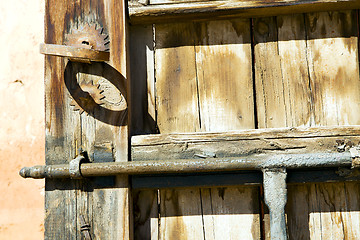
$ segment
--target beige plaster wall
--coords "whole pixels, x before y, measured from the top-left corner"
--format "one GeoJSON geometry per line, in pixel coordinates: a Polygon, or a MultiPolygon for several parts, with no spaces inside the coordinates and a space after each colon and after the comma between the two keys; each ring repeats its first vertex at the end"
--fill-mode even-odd
{"type": "Polygon", "coordinates": [[[39,52],[39,44],[43,42],[44,28],[44,0],[20,0],[8,1],[0,0],[0,7],[0,239],[43,239],[44,189],[44,180],[26,180],[21,178],[18,173],[22,166],[30,166],[38,164],[44,164],[44,99],[43,76],[43,57],[39,52]]]}

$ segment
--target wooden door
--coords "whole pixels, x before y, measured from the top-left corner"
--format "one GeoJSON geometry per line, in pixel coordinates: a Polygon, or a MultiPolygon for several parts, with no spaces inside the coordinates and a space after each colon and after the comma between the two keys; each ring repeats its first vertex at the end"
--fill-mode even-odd
{"type": "MultiPolygon", "coordinates": [[[[71,62],[66,59],[50,56],[45,57],[46,115],[46,164],[65,164],[84,150],[93,162],[143,160],[147,153],[140,156],[135,147],[141,145],[142,135],[155,134],[163,138],[185,133],[236,132],[241,130],[267,128],[359,125],[360,103],[360,91],[358,49],[358,10],[351,10],[251,18],[240,11],[237,16],[228,14],[220,19],[191,20],[186,18],[171,22],[159,21],[153,18],[150,22],[133,21],[134,25],[128,25],[127,6],[123,1],[105,0],[56,1],[46,0],[45,43],[63,45],[67,34],[87,23],[103,29],[110,39],[110,61],[92,64],[71,62]],[[94,104],[83,113],[74,108],[72,101],[83,96],[84,86],[97,87],[105,97],[103,104],[94,104]],[[128,145],[131,135],[133,146],[128,145]]],[[[81,239],[82,218],[87,221],[92,239],[270,239],[267,211],[262,199],[261,185],[244,185],[143,189],[131,191],[128,176],[118,176],[114,178],[100,178],[81,180],[46,180],[46,194],[45,239],[81,239]]],[[[360,239],[359,183],[322,183],[290,186],[288,190],[287,225],[290,239],[360,239]]],[[[227,145],[214,155],[210,145],[197,149],[192,142],[186,140],[171,147],[180,154],[172,158],[215,157],[251,153],[235,151],[237,144],[227,145]]],[[[269,141],[258,136],[261,147],[244,149],[265,153],[292,152],[296,148],[275,140],[269,141]]],[[[166,159],[168,147],[155,157],[166,159]]],[[[138,14],[129,3],[130,18],[138,14]]],[[[334,141],[345,136],[336,134],[334,141]]],[[[150,2],[154,5],[165,2],[150,2]]],[[[340,5],[331,5],[333,10],[340,5]]],[[[249,13],[255,14],[254,7],[249,13]]]]}
{"type": "MultiPolygon", "coordinates": [[[[132,107],[133,135],[156,133],[163,137],[132,137],[133,160],[143,160],[149,158],[166,159],[170,156],[191,158],[199,154],[211,156],[210,147],[196,148],[190,138],[186,142],[186,133],[177,138],[177,133],[192,132],[222,132],[245,129],[295,127],[305,128],[318,126],[359,125],[359,92],[360,88],[358,58],[358,13],[355,9],[346,11],[322,12],[259,18],[232,18],[224,20],[210,20],[152,24],[132,26],[130,30],[131,73],[133,78],[132,107]],[[178,154],[168,154],[169,149],[177,150],[178,154]],[[143,155],[139,152],[144,146],[148,147],[143,155]],[[151,145],[155,139],[160,140],[151,145]]],[[[270,239],[268,213],[262,199],[262,191],[260,186],[225,186],[219,187],[138,190],[134,192],[134,223],[136,239],[270,239]]],[[[293,185],[288,188],[288,203],[286,209],[289,239],[359,239],[359,183],[321,183],[293,185]]],[[[282,141],[271,140],[268,148],[258,148],[257,151],[268,153],[284,153],[291,152],[296,149],[282,141]]]]}
{"type": "MultiPolygon", "coordinates": [[[[99,29],[103,28],[103,33],[109,36],[110,61],[89,64],[69,61],[65,58],[46,55],[45,60],[46,139],[46,164],[65,164],[82,152],[86,152],[91,160],[95,162],[120,161],[128,161],[128,113],[127,109],[129,94],[127,90],[129,81],[127,42],[127,29],[124,2],[109,0],[94,0],[66,1],[47,0],[45,18],[45,44],[65,45],[67,34],[75,32],[88,25],[99,29]],[[105,97],[102,104],[92,101],[94,93],[101,93],[105,97]],[[86,90],[92,88],[94,92],[86,90]]],[[[130,239],[132,234],[130,209],[131,203],[127,176],[119,176],[112,178],[101,178],[78,180],[46,179],[45,211],[45,239],[82,239],[81,229],[89,227],[89,233],[93,239],[130,239]]]]}

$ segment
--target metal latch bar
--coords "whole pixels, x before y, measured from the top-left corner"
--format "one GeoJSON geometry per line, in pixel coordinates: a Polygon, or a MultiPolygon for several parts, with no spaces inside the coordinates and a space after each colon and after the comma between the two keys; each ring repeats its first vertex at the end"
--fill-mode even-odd
{"type": "MultiPolygon", "coordinates": [[[[284,168],[288,169],[307,168],[332,167],[351,167],[352,163],[352,157],[349,151],[340,153],[319,153],[297,154],[269,155],[257,155],[240,157],[209,159],[196,159],[164,160],[142,161],[118,162],[92,163],[84,163],[80,164],[81,177],[110,176],[122,174],[131,175],[156,174],[173,173],[220,172],[250,170],[259,170],[271,168],[284,168]]],[[[60,165],[53,165],[26,167],[20,170],[20,175],[25,178],[71,178],[70,166],[66,164],[60,165]]]]}
{"type": "MultiPolygon", "coordinates": [[[[122,174],[133,175],[149,174],[182,173],[217,172],[249,170],[261,170],[263,173],[263,179],[265,202],[269,209],[270,215],[270,229],[271,239],[282,240],[287,238],[285,212],[285,207],[287,200],[286,174],[286,169],[314,168],[325,167],[350,167],[354,165],[353,161],[358,161],[359,155],[352,150],[339,153],[322,153],[267,155],[263,154],[248,156],[228,158],[165,160],[142,161],[122,162],[92,163],[85,163],[86,159],[86,155],[81,155],[69,162],[69,164],[26,167],[20,170],[20,175],[25,178],[79,178],[84,177],[107,176],[122,174]]],[[[89,231],[84,231],[85,235],[89,231]]]]}

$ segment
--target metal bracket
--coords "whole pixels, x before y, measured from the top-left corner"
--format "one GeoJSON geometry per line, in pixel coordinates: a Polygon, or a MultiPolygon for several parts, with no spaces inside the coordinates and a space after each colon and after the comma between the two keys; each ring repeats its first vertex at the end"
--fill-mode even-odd
{"type": "Polygon", "coordinates": [[[351,155],[352,161],[352,166],[350,167],[355,168],[359,168],[360,166],[360,150],[359,146],[355,146],[357,147],[353,147],[349,149],[351,155]]]}
{"type": "Polygon", "coordinates": [[[287,192],[286,181],[287,173],[285,168],[276,168],[274,169],[263,169],[263,182],[264,190],[265,202],[269,209],[270,217],[270,234],[272,240],[287,240],[286,224],[285,211],[285,207],[287,200],[287,192]]]}
{"type": "Polygon", "coordinates": [[[102,28],[96,29],[96,24],[89,24],[85,23],[80,25],[78,29],[72,29],[72,32],[65,36],[65,45],[47,44],[40,44],[40,51],[42,54],[61,57],[67,57],[71,61],[81,62],[85,63],[109,61],[110,57],[109,48],[109,42],[108,35],[104,34],[102,28]]]}
{"type": "Polygon", "coordinates": [[[82,179],[83,177],[81,173],[81,169],[80,167],[82,163],[89,162],[85,154],[81,154],[74,159],[70,161],[69,166],[69,170],[70,178],[73,179],[82,179]]]}

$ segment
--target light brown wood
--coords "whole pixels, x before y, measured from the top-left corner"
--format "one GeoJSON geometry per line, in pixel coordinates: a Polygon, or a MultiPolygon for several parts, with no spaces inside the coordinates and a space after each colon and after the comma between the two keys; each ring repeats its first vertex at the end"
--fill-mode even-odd
{"type": "Polygon", "coordinates": [[[309,69],[311,81],[311,86],[314,102],[315,125],[351,125],[359,124],[360,108],[360,97],[359,92],[360,86],[359,75],[358,52],[358,30],[356,30],[357,15],[356,11],[346,11],[342,12],[335,12],[307,14],[306,20],[308,35],[308,49],[309,69]]]}
{"type": "MultiPolygon", "coordinates": [[[[132,156],[134,160],[192,158],[199,156],[211,157],[236,156],[256,153],[303,153],[323,151],[337,152],[337,140],[344,140],[348,147],[359,142],[359,126],[328,127],[336,125],[358,124],[358,102],[359,82],[357,62],[357,36],[355,11],[342,12],[310,14],[257,19],[253,21],[253,48],[258,126],[262,128],[290,127],[282,129],[266,129],[235,131],[224,133],[182,133],[200,131],[227,131],[232,129],[251,128],[255,125],[251,104],[243,98],[252,86],[248,70],[252,67],[249,47],[250,32],[247,36],[246,20],[164,24],[155,25],[155,39],[156,119],[161,135],[133,136],[132,141],[132,156]],[[231,106],[222,102],[227,98],[242,104],[235,107],[239,112],[244,108],[247,118],[242,121],[237,118],[231,106]],[[233,69],[227,64],[226,59],[251,65],[241,70],[244,77],[237,80],[238,69],[233,69]],[[237,83],[238,80],[248,89],[241,89],[241,97],[225,87],[237,83]],[[225,60],[215,58],[216,54],[227,56],[225,60]],[[217,69],[219,61],[221,66],[217,69]]],[[[139,227],[141,235],[165,238],[193,238],[214,238],[233,235],[260,238],[259,205],[255,206],[251,196],[259,195],[257,189],[244,188],[246,193],[238,195],[237,188],[162,190],[159,196],[155,191],[147,195],[149,199],[159,198],[160,209],[156,209],[153,201],[139,201],[138,205],[147,206],[139,214],[159,211],[160,224],[158,228],[159,235],[154,235],[153,225],[148,223],[156,220],[155,214],[146,218],[146,226],[139,227]],[[249,214],[228,214],[239,209],[233,199],[238,199],[251,209],[249,214]],[[234,232],[229,230],[235,221],[245,228],[231,228],[234,232]],[[225,198],[213,196],[225,190],[225,198]]],[[[354,184],[328,184],[294,185],[289,188],[289,202],[287,208],[289,239],[309,238],[318,239],[322,237],[356,239],[358,235],[357,190],[354,184]]],[[[269,238],[268,217],[265,213],[264,238],[269,238]]]]}
{"type": "MultiPolygon", "coordinates": [[[[314,107],[315,125],[337,125],[358,124],[359,108],[358,99],[359,83],[358,56],[358,31],[355,26],[357,15],[356,11],[347,11],[343,12],[334,12],[310,14],[306,14],[306,22],[309,68],[314,107]]],[[[296,204],[291,202],[288,206],[290,210],[288,216],[302,218],[303,224],[308,225],[309,231],[299,231],[299,223],[290,220],[288,225],[291,232],[295,234],[301,232],[304,236],[308,236],[312,239],[324,238],[329,239],[355,239],[359,237],[359,230],[358,200],[359,190],[358,185],[351,183],[335,184],[312,184],[310,188],[301,190],[300,186],[289,189],[289,196],[293,194],[292,199],[301,198],[300,194],[309,196],[296,204]],[[309,205],[309,212],[304,211],[309,205]]]]}
{"type": "Polygon", "coordinates": [[[289,190],[290,194],[287,207],[289,231],[290,236],[294,239],[317,239],[321,238],[332,239],[357,239],[359,236],[359,204],[358,206],[359,195],[354,190],[359,189],[359,183],[328,183],[304,185],[297,185],[289,186],[289,190]],[[304,213],[300,214],[299,206],[304,213]],[[301,231],[298,229],[307,229],[301,231]]]}
{"type": "Polygon", "coordinates": [[[260,227],[259,202],[258,187],[233,187],[229,188],[225,187],[223,188],[209,188],[201,189],[204,229],[205,239],[260,239],[260,227]]]}
{"type": "Polygon", "coordinates": [[[175,1],[171,3],[161,1],[165,4],[151,4],[151,1],[143,0],[138,1],[129,1],[129,14],[131,23],[135,24],[154,23],[164,23],[170,21],[179,21],[198,19],[205,19],[209,20],[230,18],[235,17],[241,17],[245,18],[271,16],[321,11],[326,11],[352,9],[356,9],[360,7],[360,1],[356,0],[330,0],[292,1],[250,1],[237,0],[233,1],[193,1],[189,2],[175,1]]]}
{"type": "Polygon", "coordinates": [[[258,125],[260,128],[273,127],[283,127],[287,126],[286,121],[286,108],[287,106],[285,101],[286,95],[283,77],[282,78],[281,59],[279,53],[277,30],[276,17],[271,17],[267,18],[254,19],[254,45],[255,67],[255,75],[256,97],[258,120],[258,125]]]}
{"type": "Polygon", "coordinates": [[[187,189],[160,189],[160,216],[159,235],[159,239],[204,239],[203,220],[201,201],[200,189],[196,188],[191,188],[187,189]]]}
{"type": "Polygon", "coordinates": [[[196,74],[198,83],[199,105],[199,112],[202,131],[223,131],[254,128],[254,104],[253,97],[251,45],[250,32],[250,23],[249,19],[240,20],[236,19],[232,20],[203,22],[196,24],[197,33],[195,50],[196,66],[196,74]]]}
{"type": "Polygon", "coordinates": [[[306,55],[306,47],[303,15],[298,15],[294,16],[282,16],[271,18],[265,18],[255,19],[254,24],[255,50],[255,73],[257,97],[258,123],[259,128],[270,127],[299,126],[310,126],[313,119],[311,111],[312,105],[309,82],[307,56],[306,55]]]}
{"type": "Polygon", "coordinates": [[[194,40],[195,31],[193,23],[187,24],[169,24],[155,25],[155,55],[156,99],[157,123],[160,133],[179,132],[188,132],[199,131],[200,125],[197,88],[197,79],[195,53],[195,38],[194,40]]]}
{"type": "Polygon", "coordinates": [[[219,133],[168,134],[160,135],[137,136],[132,138],[132,159],[135,160],[167,159],[171,158],[178,159],[184,159],[195,158],[199,156],[218,157],[231,157],[249,155],[256,153],[298,153],[321,152],[337,152],[338,140],[343,140],[348,147],[359,142],[360,129],[358,125],[351,127],[331,127],[301,128],[268,129],[248,130],[219,133]]]}
{"type": "MultiPolygon", "coordinates": [[[[181,132],[191,132],[200,130],[200,124],[198,100],[198,91],[196,65],[195,44],[195,31],[193,23],[187,24],[171,24],[155,25],[155,48],[156,98],[157,123],[160,133],[181,132]]],[[[184,190],[177,190],[165,189],[160,191],[160,214],[159,237],[161,239],[191,238],[198,239],[203,239],[203,227],[201,211],[201,206],[200,189],[184,190]]]]}
{"type": "MultiPolygon", "coordinates": [[[[250,128],[254,128],[254,117],[251,63],[250,24],[249,20],[235,20],[231,21],[222,21],[155,25],[155,55],[156,89],[157,123],[160,133],[211,131],[250,128]]],[[[221,236],[223,230],[219,226],[219,219],[209,214],[205,223],[203,204],[210,204],[209,195],[201,196],[202,189],[166,190],[160,190],[160,216],[159,235],[161,239],[181,238],[186,239],[202,239],[206,234],[210,237],[221,236]]],[[[233,214],[232,201],[237,195],[237,191],[229,187],[227,198],[218,199],[216,205],[212,204],[214,214],[222,213],[221,220],[225,222],[237,221],[240,225],[247,226],[251,225],[251,228],[240,227],[232,230],[233,236],[250,236],[257,238],[260,227],[256,217],[256,206],[251,204],[251,191],[247,194],[241,195],[240,201],[253,207],[249,210],[249,214],[233,214]],[[228,212],[223,213],[223,206],[229,206],[228,212]]]]}
{"type": "MultiPolygon", "coordinates": [[[[359,92],[359,81],[357,51],[357,31],[353,24],[357,22],[355,10],[342,12],[330,12],[310,14],[293,16],[262,19],[257,19],[254,25],[256,74],[257,98],[259,122],[259,127],[311,126],[318,125],[326,126],[358,124],[358,95],[353,92],[359,92]],[[265,61],[270,57],[274,60],[269,62],[265,61]],[[257,27],[260,23],[264,23],[262,28],[257,27]]],[[[355,199],[351,199],[346,191],[341,190],[347,187],[349,192],[357,194],[359,190],[352,185],[348,189],[347,184],[312,184],[308,186],[290,186],[288,193],[287,215],[289,239],[317,239],[321,238],[332,239],[356,239],[357,232],[344,229],[357,228],[357,221],[348,221],[353,213],[355,218],[359,216],[353,211],[346,208],[342,199],[347,199],[352,203],[355,199]]],[[[267,223],[265,223],[265,231],[266,239],[270,237],[267,223]]],[[[326,147],[331,150],[331,143],[326,147]]],[[[306,144],[307,140],[301,141],[306,144]]]]}
{"type": "Polygon", "coordinates": [[[148,146],[174,143],[204,143],[228,141],[233,141],[267,139],[283,139],[287,138],[291,139],[302,138],[331,137],[335,137],[339,138],[349,136],[358,136],[360,133],[360,125],[356,125],[352,126],[329,126],[311,127],[307,128],[301,127],[274,128],[260,129],[254,129],[220,132],[208,132],[190,133],[156,134],[137,136],[132,136],[132,147],[143,146],[150,145],[148,146]]]}

